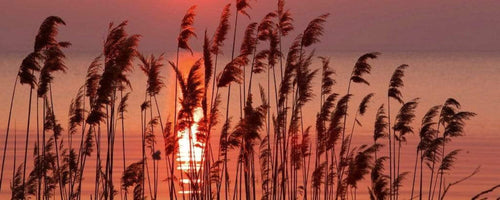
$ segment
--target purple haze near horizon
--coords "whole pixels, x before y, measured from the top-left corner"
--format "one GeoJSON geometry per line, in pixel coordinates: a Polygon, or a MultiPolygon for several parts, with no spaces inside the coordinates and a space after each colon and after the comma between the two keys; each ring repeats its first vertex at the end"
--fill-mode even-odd
{"type": "MultiPolygon", "coordinates": [[[[498,50],[500,40],[495,39],[500,31],[500,14],[499,10],[500,2],[491,0],[477,1],[459,0],[425,1],[377,1],[373,0],[361,1],[307,0],[287,0],[286,8],[290,9],[296,21],[296,29],[300,32],[310,19],[323,13],[331,13],[323,42],[316,48],[326,51],[490,51],[498,50]]],[[[222,6],[233,1],[227,0],[152,0],[136,1],[126,0],[122,1],[114,0],[100,1],[96,0],[76,1],[61,0],[43,1],[15,0],[17,1],[3,1],[0,11],[3,15],[0,19],[0,52],[29,51],[33,45],[33,39],[40,23],[49,15],[60,15],[67,23],[67,27],[61,27],[61,39],[70,40],[73,44],[71,51],[99,52],[109,22],[119,23],[123,20],[129,20],[130,33],[142,34],[140,49],[144,51],[174,51],[179,22],[189,6],[196,4],[198,8],[195,26],[200,37],[194,44],[200,44],[203,32],[206,28],[211,35],[217,25],[222,6]]],[[[248,11],[252,18],[242,17],[240,31],[251,21],[259,21],[265,14],[276,7],[275,0],[251,1],[252,9],[248,11]]]]}

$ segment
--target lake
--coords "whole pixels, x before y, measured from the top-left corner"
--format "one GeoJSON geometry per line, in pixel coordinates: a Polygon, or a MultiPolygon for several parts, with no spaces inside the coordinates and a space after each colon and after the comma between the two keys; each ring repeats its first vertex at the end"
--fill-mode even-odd
{"type": "MultiPolygon", "coordinates": [[[[446,184],[456,181],[468,175],[480,165],[480,172],[464,182],[450,189],[447,199],[469,199],[476,194],[500,183],[500,114],[500,52],[383,52],[379,58],[369,62],[373,65],[372,74],[366,77],[371,86],[353,84],[351,91],[354,96],[349,105],[358,105],[362,97],[371,92],[376,94],[369,107],[368,112],[360,118],[361,127],[357,127],[353,139],[354,146],[372,143],[373,124],[376,110],[382,103],[386,103],[386,94],[388,83],[394,69],[401,64],[408,64],[402,92],[405,100],[420,98],[414,126],[417,131],[422,117],[431,106],[442,104],[449,96],[457,99],[462,105],[463,110],[475,112],[477,116],[467,122],[464,137],[453,139],[447,149],[462,149],[451,173],[445,176],[446,184]]],[[[69,69],[65,74],[57,73],[52,87],[56,117],[66,130],[68,119],[67,115],[70,102],[84,82],[87,67],[98,52],[90,53],[69,52],[66,63],[69,69]]],[[[26,132],[26,122],[29,91],[28,86],[19,86],[15,98],[5,168],[4,177],[0,198],[4,199],[10,196],[9,186],[13,172],[14,132],[17,137],[17,165],[23,160],[26,132]]],[[[125,116],[126,135],[125,150],[128,164],[139,160],[141,156],[140,104],[144,101],[144,93],[146,85],[146,78],[136,64],[135,70],[130,76],[132,87],[130,95],[128,112],[125,116]]],[[[19,66],[26,53],[2,53],[0,57],[0,90],[2,94],[0,98],[0,146],[2,152],[13,82],[19,66]]],[[[365,52],[317,52],[316,56],[328,56],[331,60],[331,67],[336,71],[334,91],[342,95],[346,93],[350,73],[357,58],[365,52]]],[[[167,87],[163,89],[158,98],[163,118],[172,120],[173,85],[173,72],[169,66],[164,66],[162,73],[167,87]]],[[[403,147],[401,157],[401,171],[412,171],[415,158],[415,145],[418,139],[417,135],[410,135],[407,143],[403,147]]],[[[95,154],[89,158],[85,172],[83,196],[86,200],[93,192],[93,184],[95,173],[95,154]]],[[[319,107],[319,100],[317,96],[304,107],[304,125],[314,127],[315,117],[319,107]]],[[[235,86],[232,91],[230,110],[234,125],[239,115],[239,88],[235,86]]],[[[114,168],[115,186],[119,185],[119,175],[122,171],[121,145],[117,145],[114,168]]],[[[190,65],[200,57],[200,52],[193,55],[183,53],[180,61],[182,70],[186,72],[190,65]]],[[[160,161],[160,199],[168,198],[166,190],[167,184],[162,182],[166,177],[165,163],[160,161]]],[[[411,174],[403,183],[401,190],[401,199],[409,199],[412,179],[411,174]]],[[[258,83],[266,88],[267,74],[257,74],[252,91],[258,97],[258,83]]],[[[370,176],[366,176],[357,192],[358,199],[367,199],[367,184],[370,176]]],[[[36,125],[32,124],[29,133],[29,148],[36,139],[36,125]]],[[[216,127],[211,140],[216,151],[220,128],[220,124],[216,127]]],[[[320,87],[319,79],[315,79],[314,90],[317,95],[320,87]]],[[[229,170],[233,181],[236,167],[231,164],[229,170]]],[[[348,116],[347,125],[349,131],[353,121],[352,116],[348,116]]],[[[159,131],[157,137],[159,147],[164,145],[159,131]]],[[[28,155],[28,169],[32,167],[31,150],[28,155]]],[[[121,132],[118,132],[116,144],[122,144],[121,132]]],[[[166,59],[175,60],[174,53],[167,53],[166,59]]],[[[319,59],[314,59],[313,68],[319,68],[319,59]]],[[[234,163],[237,151],[233,150],[230,158],[234,163]]],[[[489,195],[496,198],[500,195],[500,190],[489,195]]],[[[227,63],[228,58],[221,58],[218,63],[227,63]]],[[[227,106],[223,103],[219,109],[225,111],[227,106]]],[[[352,114],[357,106],[351,106],[349,110],[352,114]]],[[[254,98],[254,104],[260,104],[259,98],[254,98]]],[[[271,106],[276,100],[271,94],[271,106]]],[[[220,90],[221,94],[226,94],[226,88],[220,90]]],[[[33,123],[37,116],[32,114],[33,123]]],[[[217,72],[224,66],[220,64],[217,72]]],[[[219,116],[222,122],[225,116],[219,116]]],[[[393,109],[393,116],[398,109],[393,109]]],[[[256,182],[260,186],[260,178],[256,182]]]]}

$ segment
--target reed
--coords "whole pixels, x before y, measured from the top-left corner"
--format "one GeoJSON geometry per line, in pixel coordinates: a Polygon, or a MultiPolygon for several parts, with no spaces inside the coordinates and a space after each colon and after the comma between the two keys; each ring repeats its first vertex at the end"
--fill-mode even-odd
{"type": "Polygon", "coordinates": [[[205,30],[201,57],[185,72],[183,64],[179,62],[181,49],[195,54],[189,42],[196,34],[193,26],[196,13],[196,6],[190,7],[182,19],[178,36],[175,62],[168,61],[175,77],[173,109],[166,112],[174,117],[173,121],[163,118],[158,100],[165,85],[163,73],[163,54],[146,56],[137,52],[140,36],[126,33],[127,22],[109,26],[101,56],[97,56],[89,65],[84,83],[70,103],[67,130],[57,121],[52,85],[56,72],[66,72],[64,49],[71,43],[57,41],[57,26],[65,24],[60,17],[51,16],[43,22],[36,37],[34,50],[24,58],[15,81],[12,93],[4,147],[1,180],[3,174],[17,82],[29,86],[27,128],[23,163],[17,163],[17,138],[14,134],[14,169],[12,174],[11,193],[13,199],[47,199],[78,200],[86,197],[82,190],[88,158],[94,153],[96,158],[92,199],[114,199],[119,192],[122,199],[160,199],[163,191],[173,200],[182,195],[183,199],[308,199],[318,200],[345,199],[357,199],[358,190],[364,181],[368,184],[368,194],[373,200],[399,199],[404,180],[410,173],[401,167],[401,154],[407,151],[406,141],[415,139],[418,143],[415,153],[410,199],[423,198],[424,187],[428,187],[427,199],[443,199],[451,187],[462,182],[478,172],[446,185],[445,178],[450,173],[462,149],[447,149],[452,139],[464,135],[465,123],[477,114],[462,110],[459,102],[451,97],[444,104],[431,107],[422,118],[418,131],[413,125],[420,99],[403,100],[403,79],[408,65],[404,64],[397,67],[391,77],[387,93],[387,104],[376,103],[372,91],[364,95],[357,109],[348,109],[356,94],[353,83],[370,84],[366,77],[373,70],[370,60],[378,58],[379,52],[364,53],[356,60],[348,81],[347,93],[343,94],[336,92],[335,70],[331,66],[330,58],[317,56],[313,46],[321,42],[328,14],[320,15],[309,22],[290,43],[285,51],[286,39],[295,29],[291,12],[285,9],[285,0],[277,0],[277,9],[266,14],[259,23],[250,22],[243,33],[238,53],[236,46],[239,15],[249,16],[250,1],[236,0],[231,58],[222,70],[216,71],[230,27],[231,3],[223,7],[219,24],[211,38],[205,30]],[[125,121],[129,100],[134,94],[130,78],[136,57],[138,65],[147,78],[143,102],[140,107],[141,158],[131,163],[126,151],[126,139],[130,138],[125,121]],[[376,111],[373,128],[373,140],[366,144],[356,144],[356,136],[371,102],[380,105],[376,111]],[[117,129],[121,129],[122,171],[119,189],[115,188],[115,143],[117,129]],[[188,134],[189,142],[189,160],[177,170],[176,156],[181,153],[179,147],[179,134],[188,134]],[[231,87],[236,83],[240,88],[240,117],[231,122],[234,117],[230,115],[231,87]],[[37,142],[30,142],[32,96],[36,88],[37,142]],[[303,114],[314,98],[319,98],[319,105],[313,105],[317,112],[314,125],[303,114]],[[27,175],[28,148],[31,143],[35,143],[33,155],[33,167],[27,175]],[[227,88],[226,107],[221,109],[220,88],[227,88]],[[156,137],[160,130],[164,147],[159,148],[156,137]],[[254,103],[256,84],[258,87],[261,102],[254,103]],[[402,105],[396,112],[390,110],[394,105],[391,99],[402,105]],[[220,137],[214,144],[213,131],[220,129],[220,137]],[[225,111],[224,123],[218,128],[220,113],[225,111]],[[168,174],[159,174],[162,159],[168,174]],[[204,114],[198,122],[194,117],[200,108],[204,114]],[[196,148],[201,148],[201,156],[194,153],[196,148]],[[42,117],[38,119],[40,99],[42,117]],[[38,121],[42,122],[40,138],[38,121]],[[217,146],[219,151],[214,153],[212,148],[217,146]],[[416,130],[418,137],[410,137],[416,130]],[[249,67],[250,78],[245,77],[249,67]],[[389,152],[379,151],[387,147],[389,152]]]}

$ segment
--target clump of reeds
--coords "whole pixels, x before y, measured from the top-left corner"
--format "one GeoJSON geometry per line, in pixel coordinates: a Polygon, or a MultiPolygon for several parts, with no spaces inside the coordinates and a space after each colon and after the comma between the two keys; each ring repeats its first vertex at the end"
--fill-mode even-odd
{"type": "Polygon", "coordinates": [[[133,199],[158,199],[164,184],[170,199],[177,199],[177,193],[182,191],[182,199],[188,191],[190,199],[301,199],[356,199],[359,184],[369,176],[368,196],[374,200],[398,199],[405,178],[409,173],[400,168],[402,150],[414,131],[418,133],[411,198],[423,198],[425,169],[429,172],[428,199],[443,199],[451,187],[470,177],[446,185],[444,181],[460,151],[446,149],[451,140],[464,134],[465,122],[473,117],[476,113],[461,110],[460,102],[450,97],[444,104],[432,107],[423,117],[418,131],[413,128],[419,98],[405,102],[402,89],[407,64],[399,65],[391,76],[387,93],[387,104],[378,105],[373,128],[373,143],[357,145],[354,141],[363,117],[373,102],[374,93],[365,94],[357,108],[349,110],[351,101],[357,97],[352,86],[354,82],[369,86],[367,76],[373,71],[371,60],[379,57],[379,52],[364,53],[356,60],[348,81],[347,91],[343,94],[335,89],[335,72],[328,57],[317,57],[313,47],[321,41],[329,14],[324,14],[312,19],[284,50],[284,38],[295,31],[291,11],[285,9],[285,0],[278,0],[276,9],[265,15],[259,23],[252,22],[245,26],[239,53],[236,48],[239,14],[250,17],[248,0],[236,0],[231,58],[222,70],[217,71],[218,61],[230,28],[231,4],[227,4],[222,11],[219,24],[211,38],[205,30],[203,41],[203,57],[197,60],[185,75],[179,62],[180,50],[194,52],[189,40],[197,35],[193,26],[196,6],[190,7],[181,21],[177,43],[176,62],[169,62],[175,75],[174,104],[168,112],[175,120],[163,120],[157,98],[164,87],[163,56],[147,56],[137,53],[139,35],[129,35],[126,30],[127,21],[116,25],[110,24],[101,56],[96,57],[89,66],[84,85],[80,87],[70,105],[67,135],[56,119],[52,89],[54,72],[66,72],[64,49],[71,43],[56,40],[58,25],[66,24],[60,17],[51,16],[43,22],[36,37],[34,50],[23,60],[14,84],[8,121],[0,179],[1,185],[10,130],[10,122],[17,82],[30,86],[24,160],[13,172],[11,187],[13,199],[37,198],[50,199],[58,193],[60,199],[81,199],[85,168],[88,158],[95,152],[96,169],[92,199],[114,199],[118,192],[126,200],[131,192],[133,199]],[[129,78],[135,57],[147,79],[141,111],[141,160],[127,164],[125,141],[126,137],[125,117],[132,84],[129,78]],[[37,139],[35,145],[33,170],[26,176],[33,89],[37,92],[37,139]],[[123,159],[120,192],[116,189],[113,181],[116,129],[121,128],[123,159]],[[189,170],[176,171],[179,133],[189,133],[189,170]],[[240,103],[239,116],[231,126],[230,110],[231,85],[238,85],[240,89],[240,103]],[[302,114],[313,98],[320,98],[314,127],[302,114]],[[213,131],[219,121],[219,113],[226,111],[217,145],[212,143],[213,131]],[[225,110],[220,110],[221,97],[218,91],[227,87],[227,100],[225,110]],[[252,86],[259,84],[260,104],[255,106],[252,86]],[[401,104],[395,118],[391,110],[391,98],[401,104]],[[158,148],[156,137],[158,130],[162,133],[164,148],[158,148]],[[165,160],[167,175],[159,174],[160,160],[165,160]],[[201,108],[203,112],[202,120],[194,121],[195,112],[201,108]],[[253,78],[267,72],[264,85],[253,78]],[[314,95],[315,79],[319,79],[320,95],[314,95]],[[202,148],[202,155],[193,155],[194,148],[202,148]],[[38,119],[40,98],[42,102],[42,119],[38,119]],[[388,150],[387,154],[380,151],[385,145],[388,150]],[[214,153],[212,146],[219,146],[218,152],[214,153]],[[229,170],[230,166],[236,166],[235,173],[229,170]],[[235,155],[237,160],[230,160],[231,155],[235,155]],[[198,130],[191,129],[197,123],[198,130]],[[389,162],[388,175],[385,167],[389,162]],[[159,181],[164,175],[166,182],[159,181]],[[188,180],[186,189],[183,180],[188,180]],[[259,186],[263,192],[257,194],[259,186]],[[250,76],[247,81],[248,65],[250,76]]]}

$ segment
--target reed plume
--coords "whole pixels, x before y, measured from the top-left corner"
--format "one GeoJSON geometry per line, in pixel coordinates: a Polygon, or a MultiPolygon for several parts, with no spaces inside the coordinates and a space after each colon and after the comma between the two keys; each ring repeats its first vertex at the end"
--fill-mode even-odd
{"type": "MultiPolygon", "coordinates": [[[[103,120],[106,115],[103,111],[105,105],[110,105],[112,102],[113,91],[116,89],[121,89],[124,87],[130,86],[130,82],[127,77],[127,73],[131,72],[132,68],[132,61],[136,54],[136,48],[137,48],[140,36],[138,35],[128,35],[124,29],[129,22],[125,21],[116,26],[111,23],[108,30],[108,34],[104,46],[104,70],[99,80],[99,86],[96,91],[96,99],[92,106],[92,109],[87,119],[87,123],[94,125],[103,120]]],[[[96,76],[92,71],[91,76],[89,80],[94,80],[96,76]]]]}
{"type": "Polygon", "coordinates": [[[242,70],[238,67],[242,65],[243,65],[244,62],[241,57],[238,57],[226,65],[223,71],[219,74],[219,78],[218,82],[217,87],[225,87],[229,86],[232,82],[239,83],[243,82],[242,81],[242,70]]]}
{"type": "Polygon", "coordinates": [[[22,177],[23,165],[25,164],[20,164],[17,168],[17,170],[14,166],[14,175],[10,187],[12,192],[11,195],[11,199],[25,199],[25,189],[23,184],[22,183],[22,177]]]}
{"type": "Polygon", "coordinates": [[[237,12],[239,12],[249,17],[250,18],[249,14],[247,13],[245,9],[250,8],[249,0],[236,0],[237,3],[236,4],[237,12]]]}
{"type": "MultiPolygon", "coordinates": [[[[445,149],[446,143],[450,141],[452,138],[462,136],[464,135],[464,131],[465,121],[470,119],[476,115],[476,113],[467,111],[457,110],[461,108],[459,101],[452,98],[447,99],[442,108],[439,121],[439,124],[444,127],[443,135],[444,141],[442,148],[441,155],[443,156],[441,160],[441,165],[438,169],[439,183],[438,195],[438,199],[442,198],[441,197],[441,193],[443,181],[444,171],[450,170],[450,167],[454,160],[454,158],[459,151],[452,151],[445,156],[445,149]]],[[[433,193],[432,197],[435,195],[433,193]]],[[[436,179],[437,182],[437,176],[436,179]]]]}
{"type": "Polygon", "coordinates": [[[309,23],[306,28],[302,34],[302,40],[301,42],[302,46],[307,47],[311,46],[313,44],[320,42],[320,41],[319,37],[323,35],[324,33],[324,24],[329,15],[329,13],[324,14],[318,17],[309,22],[309,23]]]}
{"type": "Polygon", "coordinates": [[[404,70],[409,66],[405,64],[402,65],[398,66],[396,70],[394,72],[391,78],[389,86],[388,95],[389,97],[394,99],[403,104],[404,102],[402,99],[402,94],[400,90],[400,88],[404,86],[403,80],[402,79],[404,76],[404,70]]]}
{"type": "Polygon", "coordinates": [[[363,55],[359,57],[353,69],[350,80],[351,81],[355,83],[363,83],[369,86],[369,82],[362,77],[366,74],[370,74],[372,66],[368,63],[367,62],[368,59],[375,59],[381,54],[377,52],[372,52],[363,55]]]}
{"type": "Polygon", "coordinates": [[[294,21],[291,14],[290,10],[285,10],[284,5],[285,7],[285,1],[283,0],[278,0],[278,8],[276,12],[278,19],[278,29],[281,36],[287,36],[289,33],[290,32],[294,30],[293,21],[294,21]]]}
{"type": "Polygon", "coordinates": [[[42,60],[42,54],[39,52],[33,52],[29,54],[23,59],[23,60],[18,73],[19,79],[21,84],[29,84],[33,89],[36,85],[37,80],[36,77],[32,74],[36,71],[40,71],[41,67],[38,60],[42,60]]]}
{"type": "Polygon", "coordinates": [[[380,146],[381,145],[364,146],[364,145],[359,148],[359,149],[355,156],[349,163],[349,169],[347,173],[347,177],[345,179],[345,183],[346,185],[351,187],[351,189],[356,189],[357,187],[357,183],[363,179],[365,175],[369,174],[372,167],[372,161],[374,152],[377,151],[380,146]]]}
{"type": "Polygon", "coordinates": [[[99,85],[100,80],[102,76],[101,77],[102,66],[101,59],[101,55],[99,55],[92,61],[88,68],[87,73],[85,84],[86,88],[86,95],[89,99],[90,101],[90,105],[93,105],[93,101],[95,100],[97,96],[97,92],[99,85]]]}
{"type": "MultiPolygon", "coordinates": [[[[182,94],[182,98],[180,100],[181,108],[178,113],[178,130],[183,130],[187,129],[188,131],[190,143],[189,147],[190,149],[190,169],[197,170],[194,166],[194,158],[192,154],[193,148],[198,144],[193,141],[192,134],[191,126],[195,123],[193,114],[196,108],[200,107],[204,94],[203,79],[200,72],[201,68],[201,58],[194,63],[185,79],[180,72],[171,61],[170,63],[176,73],[177,80],[181,89],[182,94]]],[[[197,173],[192,172],[187,176],[191,179],[190,183],[192,189],[196,191],[194,195],[200,195],[198,192],[199,186],[197,173]]]]}
{"type": "Polygon", "coordinates": [[[165,84],[163,80],[164,77],[160,75],[161,71],[160,70],[163,65],[161,62],[163,61],[163,55],[160,55],[157,59],[153,54],[146,58],[143,54],[138,54],[138,59],[141,61],[140,68],[144,73],[147,77],[147,86],[146,91],[148,95],[153,96],[158,95],[158,94],[163,87],[165,87],[165,84]]]}
{"type": "Polygon", "coordinates": [[[390,189],[391,189],[391,194],[390,198],[393,199],[393,194],[395,194],[395,199],[399,198],[398,197],[398,191],[392,191],[394,187],[392,186],[393,182],[396,177],[398,172],[395,170],[396,166],[396,137],[395,132],[391,135],[391,109],[390,98],[394,98],[396,100],[401,104],[404,103],[402,95],[400,88],[404,86],[402,79],[404,76],[404,71],[409,65],[404,64],[399,66],[398,66],[391,77],[389,84],[387,100],[388,116],[388,121],[390,129],[389,130],[389,151],[390,173],[391,185],[390,189]]]}
{"type": "MultiPolygon", "coordinates": [[[[87,123],[93,128],[97,126],[99,128],[101,122],[108,121],[107,126],[107,146],[106,161],[104,173],[104,181],[110,184],[104,184],[102,195],[106,198],[114,199],[114,195],[112,178],[114,159],[114,148],[116,116],[116,92],[131,88],[131,84],[128,78],[128,74],[132,71],[132,62],[137,54],[137,48],[140,36],[135,34],[130,36],[126,31],[127,20],[115,26],[113,23],[109,23],[108,34],[104,43],[104,68],[99,80],[99,86],[96,91],[96,98],[92,102],[90,112],[86,120],[87,123]],[[104,112],[109,108],[110,112],[104,112]]],[[[93,81],[99,76],[90,76],[87,80],[91,77],[93,81]]],[[[96,179],[96,184],[100,182],[96,179]]],[[[98,161],[97,165],[101,164],[98,161]]]]}
{"type": "Polygon", "coordinates": [[[213,54],[217,55],[222,53],[221,47],[223,46],[230,27],[229,22],[230,12],[230,8],[231,4],[227,4],[223,9],[219,22],[219,24],[215,32],[212,40],[212,44],[210,48],[210,52],[213,54]]]}
{"type": "MultiPolygon", "coordinates": [[[[373,139],[375,144],[377,144],[377,141],[382,138],[387,137],[387,133],[388,127],[387,117],[385,111],[383,103],[378,109],[376,115],[374,129],[373,139]]],[[[375,152],[375,160],[377,160],[378,159],[375,152]]],[[[388,156],[387,158],[384,159],[388,159],[388,156]]]]}
{"type": "MultiPolygon", "coordinates": [[[[229,22],[230,12],[230,8],[231,4],[227,4],[223,9],[219,22],[219,24],[215,32],[212,40],[212,44],[209,50],[211,53],[215,55],[215,59],[213,65],[213,70],[209,70],[215,74],[209,73],[207,75],[208,69],[206,66],[205,80],[208,77],[213,76],[212,85],[211,97],[210,102],[210,108],[212,108],[214,103],[215,99],[218,95],[218,88],[216,93],[215,91],[216,85],[216,78],[218,59],[218,55],[223,53],[221,49],[223,46],[230,28],[229,22]]],[[[211,58],[209,60],[209,53],[205,53],[208,49],[207,39],[205,39],[204,50],[204,57],[212,63],[211,58]]],[[[208,88],[208,84],[205,84],[205,88],[208,88]]],[[[209,83],[207,81],[206,81],[204,82],[209,83]]],[[[207,90],[204,92],[207,93],[207,90]]]]}
{"type": "Polygon", "coordinates": [[[395,155],[396,150],[394,147],[393,164],[394,170],[393,191],[396,195],[395,198],[397,199],[399,195],[399,190],[400,184],[397,184],[398,180],[403,178],[404,174],[408,173],[400,173],[400,166],[401,158],[400,160],[401,145],[402,141],[406,143],[406,135],[414,132],[414,131],[410,124],[412,123],[415,117],[415,110],[418,104],[418,98],[417,98],[403,104],[398,113],[396,117],[394,126],[392,128],[394,132],[394,143],[398,140],[397,158],[395,155]],[[396,136],[396,132],[400,133],[396,136]],[[397,159],[397,164],[396,162],[397,159]]]}
{"type": "Polygon", "coordinates": [[[384,156],[377,159],[375,159],[375,163],[372,169],[371,174],[371,186],[369,189],[370,199],[373,200],[382,200],[387,199],[387,196],[389,196],[389,187],[388,189],[389,181],[389,177],[383,173],[384,169],[384,162],[389,158],[385,156],[384,156]]]}
{"type": "Polygon", "coordinates": [[[142,185],[142,181],[144,177],[143,171],[142,171],[144,163],[145,162],[141,160],[141,161],[130,164],[123,173],[123,174],[121,178],[121,183],[122,188],[126,191],[128,191],[128,188],[133,186],[133,194],[134,200],[138,200],[143,199],[142,195],[144,186],[142,185]]]}
{"type": "Polygon", "coordinates": [[[197,37],[193,27],[192,26],[194,22],[194,18],[196,14],[195,10],[196,10],[197,5],[192,5],[188,10],[183,18],[181,23],[180,32],[178,38],[178,47],[189,51],[193,54],[193,52],[188,42],[191,37],[197,37]]]}

